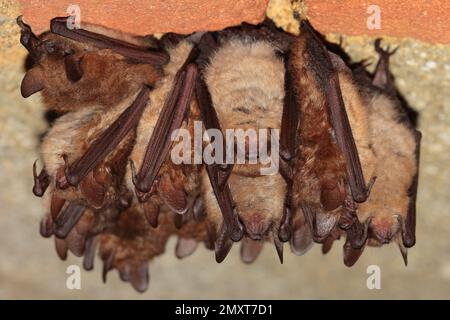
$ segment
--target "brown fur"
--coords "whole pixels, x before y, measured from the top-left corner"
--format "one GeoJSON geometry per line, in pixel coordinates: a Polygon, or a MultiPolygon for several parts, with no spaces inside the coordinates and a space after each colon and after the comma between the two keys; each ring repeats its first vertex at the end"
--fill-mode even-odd
{"type": "MultiPolygon", "coordinates": [[[[172,87],[175,75],[186,59],[192,47],[188,42],[182,42],[175,47],[168,50],[172,60],[164,67],[164,76],[160,81],[156,83],[155,89],[150,93],[150,101],[149,106],[144,112],[137,130],[136,142],[130,156],[136,168],[140,168],[151,136],[162,109],[172,87]]],[[[171,161],[169,152],[168,159],[164,162],[158,174],[157,183],[158,195],[153,196],[146,201],[152,202],[152,206],[159,206],[163,212],[172,211],[178,207],[181,202],[183,202],[181,198],[185,198],[186,208],[190,208],[198,194],[198,170],[196,165],[176,165],[171,161]]],[[[194,121],[199,120],[200,114],[194,98],[190,108],[190,116],[188,122],[183,124],[183,128],[189,130],[193,138],[194,121]]],[[[131,171],[128,167],[127,176],[127,183],[129,188],[133,191],[134,187],[132,181],[131,171]]]]}
{"type": "Polygon", "coordinates": [[[33,74],[34,81],[43,84],[42,96],[44,104],[50,108],[59,112],[64,112],[94,105],[105,107],[115,106],[129,96],[131,92],[135,92],[141,88],[142,84],[153,84],[160,76],[160,71],[152,65],[128,63],[124,57],[107,49],[101,50],[89,45],[76,42],[51,33],[45,33],[39,38],[45,43],[52,44],[53,52],[44,54],[28,73],[33,74]],[[84,74],[78,82],[72,82],[68,79],[64,66],[64,56],[71,53],[79,62],[84,74]]]}
{"type": "Polygon", "coordinates": [[[417,171],[415,150],[416,144],[413,131],[406,123],[401,121],[401,115],[395,101],[384,95],[374,95],[370,103],[370,125],[372,140],[372,144],[376,159],[374,174],[378,177],[372,189],[371,195],[366,203],[360,205],[358,212],[359,219],[363,221],[369,217],[373,217],[370,226],[371,236],[377,243],[382,243],[394,238],[401,229],[396,214],[406,219],[409,201],[408,190],[417,171]]]}
{"type": "MultiPolygon", "coordinates": [[[[220,47],[213,56],[205,71],[205,79],[212,98],[213,104],[218,116],[222,129],[251,129],[255,130],[273,128],[280,129],[284,94],[284,74],[283,62],[275,55],[275,48],[267,41],[252,41],[233,38],[220,47]]],[[[269,239],[277,232],[283,212],[283,206],[286,189],[286,185],[281,175],[263,176],[259,172],[260,164],[244,164],[234,166],[228,182],[238,214],[244,225],[247,235],[252,238],[262,240],[269,239]]],[[[208,214],[208,218],[218,232],[222,224],[222,216],[205,171],[202,180],[202,194],[208,214]]]]}
{"type": "Polygon", "coordinates": [[[346,189],[344,185],[346,175],[344,158],[335,141],[327,111],[325,96],[323,90],[319,85],[308,61],[315,58],[308,55],[305,38],[301,36],[294,42],[292,49],[292,55],[289,66],[293,75],[295,92],[298,99],[300,111],[299,142],[299,157],[294,162],[293,204],[297,209],[305,205],[310,207],[314,218],[324,220],[317,223],[318,228],[325,226],[322,230],[315,229],[314,234],[317,241],[322,241],[332,229],[339,219],[339,212],[333,210],[339,207],[343,202],[346,196],[346,189]]]}

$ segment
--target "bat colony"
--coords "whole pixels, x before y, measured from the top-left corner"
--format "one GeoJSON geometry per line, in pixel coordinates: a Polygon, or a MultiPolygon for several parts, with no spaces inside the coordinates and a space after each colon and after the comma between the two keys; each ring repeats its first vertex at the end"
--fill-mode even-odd
{"type": "MultiPolygon", "coordinates": [[[[421,135],[414,128],[398,100],[389,67],[389,57],[393,52],[383,50],[378,39],[374,45],[380,57],[374,75],[367,73],[363,64],[350,68],[339,56],[329,50],[307,21],[302,21],[300,36],[293,36],[277,29],[268,21],[258,26],[243,25],[216,32],[198,33],[188,36],[168,34],[158,41],[150,37],[135,37],[92,25],[83,25],[83,29],[67,29],[66,18],[53,18],[50,31],[37,37],[19,16],[17,21],[21,29],[21,42],[27,49],[34,64],[27,72],[21,84],[23,98],[40,91],[46,107],[60,114],[42,141],[40,149],[44,167],[38,174],[34,163],[34,194],[44,199],[48,213],[41,222],[40,231],[44,237],[54,237],[57,254],[65,260],[69,251],[78,256],[84,256],[83,265],[86,270],[93,269],[97,246],[103,263],[103,281],[111,269],[117,269],[121,278],[140,292],[147,290],[149,280],[148,265],[152,258],[163,253],[169,236],[177,235],[176,256],[182,258],[192,254],[200,242],[215,252],[217,262],[224,261],[234,242],[241,242],[241,259],[249,264],[257,258],[265,242],[273,242],[281,263],[283,259],[283,244],[288,241],[293,254],[305,254],[314,242],[321,243],[323,252],[327,254],[335,240],[344,235],[343,257],[345,265],[352,266],[358,259],[366,246],[379,246],[392,242],[397,242],[406,264],[407,249],[415,244],[415,208],[421,135]],[[204,129],[279,129],[279,170],[277,174],[261,175],[261,164],[175,164],[169,156],[174,144],[170,138],[173,131],[182,128],[192,133],[196,121],[202,121],[204,129]]],[[[274,152],[272,142],[266,148],[274,152]]]]}

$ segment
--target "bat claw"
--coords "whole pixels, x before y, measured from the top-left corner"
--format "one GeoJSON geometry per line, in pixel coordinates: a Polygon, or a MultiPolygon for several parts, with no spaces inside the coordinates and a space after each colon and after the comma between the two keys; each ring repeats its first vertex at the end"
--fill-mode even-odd
{"type": "Polygon", "coordinates": [[[380,44],[381,44],[382,39],[381,38],[377,38],[374,43],[375,49],[378,54],[383,58],[388,58],[392,55],[395,54],[399,47],[394,48],[396,49],[390,50],[389,44],[386,49],[386,50],[382,48],[380,44]]]}
{"type": "Polygon", "coordinates": [[[407,248],[403,246],[403,245],[399,243],[398,245],[399,247],[400,252],[402,256],[402,257],[405,267],[408,265],[408,252],[407,248]]]}
{"type": "Polygon", "coordinates": [[[220,233],[214,245],[216,262],[219,263],[223,262],[223,261],[226,257],[231,249],[233,242],[228,239],[228,237],[225,226],[223,225],[220,233]]]}
{"type": "Polygon", "coordinates": [[[280,241],[277,237],[274,237],[274,243],[275,247],[280,263],[283,264],[283,247],[284,243],[280,241]]]}

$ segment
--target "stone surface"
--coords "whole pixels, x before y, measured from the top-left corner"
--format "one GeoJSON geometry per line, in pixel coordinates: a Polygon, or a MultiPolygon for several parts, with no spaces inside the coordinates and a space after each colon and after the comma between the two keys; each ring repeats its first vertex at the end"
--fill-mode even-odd
{"type": "Polygon", "coordinates": [[[379,0],[375,1],[355,0],[305,0],[308,16],[311,20],[312,24],[322,33],[341,33],[349,35],[389,36],[414,38],[429,42],[450,44],[450,1],[444,0],[411,1],[405,0],[379,0]],[[368,6],[372,5],[376,5],[380,8],[381,20],[381,29],[369,30],[367,27],[367,18],[371,15],[367,13],[368,6]]]}
{"type": "MultiPolygon", "coordinates": [[[[217,30],[244,22],[256,24],[263,20],[268,0],[260,0],[248,1],[244,0],[222,1],[198,0],[167,0],[163,1],[147,0],[120,1],[116,0],[91,1],[87,0],[78,0],[76,3],[80,6],[82,22],[94,23],[117,29],[134,34],[144,35],[148,34],[169,32],[182,33],[190,33],[194,31],[217,30]]],[[[38,33],[49,29],[49,19],[58,16],[66,16],[67,7],[75,2],[64,0],[22,0],[24,20],[31,25],[38,33]]]]}
{"type": "MultiPolygon", "coordinates": [[[[142,299],[221,299],[279,299],[323,298],[332,299],[360,298],[367,299],[394,299],[405,298],[450,299],[450,251],[448,247],[450,240],[450,153],[450,46],[434,45],[408,39],[386,38],[385,43],[400,47],[392,61],[396,82],[408,102],[420,113],[419,126],[424,135],[418,202],[417,245],[409,251],[409,266],[405,268],[395,245],[380,248],[368,248],[356,265],[350,269],[342,264],[342,241],[336,244],[328,255],[322,256],[319,246],[314,246],[308,254],[302,257],[293,256],[285,245],[285,262],[280,266],[274,247],[267,245],[258,260],[252,266],[241,263],[238,256],[238,246],[234,248],[224,263],[216,264],[213,254],[202,247],[190,257],[180,261],[173,254],[175,242],[173,238],[166,253],[152,262],[150,267],[151,283],[148,292],[142,295],[135,293],[128,284],[122,283],[114,272],[109,276],[107,285],[102,284],[100,260],[96,260],[95,270],[91,272],[82,271],[82,290],[66,290],[66,268],[72,264],[81,265],[81,260],[72,256],[64,263],[58,260],[51,241],[38,235],[38,223],[44,212],[40,200],[31,194],[32,179],[31,167],[38,154],[37,146],[46,126],[43,117],[43,108],[37,95],[25,100],[19,95],[19,87],[22,76],[25,51],[19,44],[19,32],[14,20],[21,10],[16,0],[0,1],[0,299],[79,299],[137,298],[142,299]],[[368,265],[378,265],[381,269],[381,290],[368,290],[366,286],[368,265]]],[[[343,37],[343,46],[355,60],[370,57],[375,61],[372,37],[343,37]]],[[[337,42],[339,35],[327,35],[330,40],[337,42]]]]}
{"type": "MultiPolygon", "coordinates": [[[[271,0],[270,15],[286,21],[286,30],[295,31],[296,22],[292,17],[291,2],[303,8],[314,26],[322,33],[341,33],[349,35],[389,36],[414,38],[433,43],[450,43],[450,2],[446,0],[412,1],[402,0],[379,0],[373,3],[380,7],[381,29],[369,30],[367,26],[367,20],[370,15],[367,10],[372,3],[364,0],[271,0]]],[[[248,1],[244,0],[222,1],[196,0],[168,0],[164,1],[150,0],[141,0],[127,1],[109,0],[98,1],[78,0],[76,4],[80,5],[82,22],[93,22],[113,28],[140,35],[169,32],[186,33],[205,30],[216,30],[242,22],[257,23],[262,21],[268,0],[260,0],[248,1]]],[[[25,20],[38,32],[47,31],[49,20],[56,16],[66,16],[67,7],[74,2],[66,0],[21,0],[25,20]]]]}

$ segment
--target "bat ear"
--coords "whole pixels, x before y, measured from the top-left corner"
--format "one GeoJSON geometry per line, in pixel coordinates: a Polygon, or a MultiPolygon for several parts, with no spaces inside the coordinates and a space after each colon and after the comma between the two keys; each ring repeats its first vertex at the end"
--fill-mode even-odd
{"type": "Polygon", "coordinates": [[[18,16],[16,21],[19,26],[21,29],[21,34],[20,41],[22,45],[26,48],[34,60],[37,61],[40,57],[42,54],[41,42],[37,36],[33,33],[29,25],[25,24],[22,19],[22,16],[18,16]]]}
{"type": "Polygon", "coordinates": [[[37,92],[38,92],[44,89],[44,85],[42,73],[41,69],[40,69],[36,67],[31,69],[25,74],[25,75],[22,81],[21,86],[21,95],[25,98],[26,98],[37,92]]]}
{"type": "Polygon", "coordinates": [[[69,81],[73,82],[77,82],[81,79],[83,75],[83,71],[81,67],[81,63],[83,58],[73,54],[69,54],[71,55],[66,55],[64,58],[64,64],[66,75],[69,81]]]}

